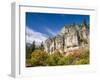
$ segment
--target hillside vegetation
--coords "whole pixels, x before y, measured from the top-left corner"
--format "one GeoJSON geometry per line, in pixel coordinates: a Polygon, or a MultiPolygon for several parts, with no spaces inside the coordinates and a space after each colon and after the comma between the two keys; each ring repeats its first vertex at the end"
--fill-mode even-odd
{"type": "Polygon", "coordinates": [[[32,58],[26,59],[26,61],[27,67],[40,66],[54,66],[69,65],[80,65],[81,63],[81,65],[85,64],[89,64],[89,50],[87,49],[83,51],[78,50],[80,51],[79,52],[77,51],[78,52],[73,51],[74,54],[69,54],[71,55],[66,56],[63,54],[57,51],[54,52],[56,53],[51,54],[47,54],[47,53],[41,50],[36,50],[32,52],[31,57],[32,58]]]}

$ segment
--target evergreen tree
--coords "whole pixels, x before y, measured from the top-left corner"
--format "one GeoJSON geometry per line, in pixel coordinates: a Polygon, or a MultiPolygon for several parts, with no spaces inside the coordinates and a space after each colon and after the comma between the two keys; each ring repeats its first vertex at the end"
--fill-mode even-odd
{"type": "Polygon", "coordinates": [[[65,37],[64,34],[62,38],[63,40],[63,45],[62,43],[63,49],[63,54],[64,52],[65,41],[65,37]]]}
{"type": "Polygon", "coordinates": [[[44,50],[44,48],[43,41],[40,46],[40,49],[43,50],[44,50]]]}
{"type": "Polygon", "coordinates": [[[30,47],[26,45],[26,58],[30,59],[31,57],[32,52],[35,50],[35,42],[34,40],[30,47]]]}
{"type": "Polygon", "coordinates": [[[35,45],[35,41],[33,41],[30,51],[31,53],[35,50],[36,46],[35,45]]]}
{"type": "Polygon", "coordinates": [[[85,18],[84,17],[83,24],[83,25],[87,26],[87,23],[85,18]]]}
{"type": "Polygon", "coordinates": [[[86,20],[86,18],[84,18],[83,23],[83,24],[89,31],[89,25],[86,20]]]}
{"type": "Polygon", "coordinates": [[[26,45],[26,57],[27,59],[31,57],[30,52],[30,47],[26,45]]]}

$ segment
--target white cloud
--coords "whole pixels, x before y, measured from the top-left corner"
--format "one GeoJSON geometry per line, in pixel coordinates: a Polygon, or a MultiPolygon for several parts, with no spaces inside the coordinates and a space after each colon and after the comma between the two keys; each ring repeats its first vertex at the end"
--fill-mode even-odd
{"type": "Polygon", "coordinates": [[[31,29],[28,27],[26,27],[26,42],[28,43],[32,43],[34,40],[38,46],[41,42],[46,40],[47,39],[47,35],[43,34],[44,33],[36,32],[36,31],[31,29]]]}
{"type": "Polygon", "coordinates": [[[54,31],[49,28],[46,28],[46,31],[53,36],[57,35],[56,34],[54,31]]]}

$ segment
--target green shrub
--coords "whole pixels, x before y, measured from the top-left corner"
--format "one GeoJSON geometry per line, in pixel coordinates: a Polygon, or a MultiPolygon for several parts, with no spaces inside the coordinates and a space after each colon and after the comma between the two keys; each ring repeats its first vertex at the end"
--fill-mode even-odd
{"type": "Polygon", "coordinates": [[[31,59],[26,59],[26,67],[31,67],[32,65],[31,59]]]}
{"type": "Polygon", "coordinates": [[[67,57],[62,57],[64,58],[60,58],[57,64],[60,65],[68,65],[69,63],[69,61],[67,57]]]}
{"type": "Polygon", "coordinates": [[[31,64],[31,62],[32,64],[31,59],[26,59],[26,64],[31,64]]]}
{"type": "Polygon", "coordinates": [[[59,52],[55,52],[55,53],[49,55],[47,59],[47,64],[50,66],[65,65],[67,65],[72,64],[72,63],[74,59],[72,56],[65,56],[59,52]]]}
{"type": "Polygon", "coordinates": [[[86,59],[81,59],[75,62],[77,63],[74,64],[78,64],[76,65],[81,64],[89,64],[89,59],[88,58],[86,59]]]}
{"type": "Polygon", "coordinates": [[[50,55],[49,55],[47,60],[46,61],[48,66],[56,66],[58,58],[54,56],[50,55]]]}
{"type": "Polygon", "coordinates": [[[56,51],[55,53],[49,55],[47,60],[47,64],[50,66],[53,66],[58,65],[58,61],[62,58],[63,58],[63,56],[60,52],[56,51]]]}

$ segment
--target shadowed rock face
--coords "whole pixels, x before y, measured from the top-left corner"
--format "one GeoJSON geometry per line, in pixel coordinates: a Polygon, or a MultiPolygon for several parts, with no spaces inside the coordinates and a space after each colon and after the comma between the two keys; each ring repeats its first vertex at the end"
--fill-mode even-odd
{"type": "Polygon", "coordinates": [[[89,30],[83,23],[80,27],[80,25],[74,25],[64,26],[60,32],[59,34],[58,34],[54,37],[47,39],[44,44],[45,51],[48,53],[52,53],[56,50],[57,50],[62,53],[68,52],[69,50],[73,50],[77,49],[81,47],[89,47],[89,30]]]}

